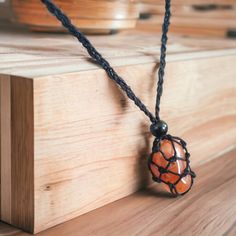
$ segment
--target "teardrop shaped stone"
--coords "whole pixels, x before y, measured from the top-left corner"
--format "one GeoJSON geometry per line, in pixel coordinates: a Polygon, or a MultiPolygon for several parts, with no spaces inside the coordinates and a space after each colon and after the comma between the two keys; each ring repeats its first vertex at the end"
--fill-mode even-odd
{"type": "Polygon", "coordinates": [[[150,168],[152,172],[153,175],[164,182],[163,186],[167,191],[171,192],[168,183],[174,184],[177,192],[178,194],[182,194],[189,190],[191,186],[192,182],[192,177],[189,175],[185,176],[180,179],[180,175],[182,175],[187,166],[185,149],[182,147],[180,143],[173,141],[173,143],[169,140],[165,139],[161,141],[160,146],[160,151],[153,153],[152,158],[152,162],[154,162],[150,164],[150,168]],[[181,160],[177,159],[178,160],[174,161],[170,158],[174,157],[181,158],[181,160]],[[166,173],[162,171],[162,175],[160,172],[160,167],[166,170],[166,173]]]}

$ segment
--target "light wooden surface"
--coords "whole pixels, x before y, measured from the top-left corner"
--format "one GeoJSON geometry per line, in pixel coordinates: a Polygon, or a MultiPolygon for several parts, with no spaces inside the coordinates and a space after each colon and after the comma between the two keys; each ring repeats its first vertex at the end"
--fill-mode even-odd
{"type": "MultiPolygon", "coordinates": [[[[18,226],[31,231],[38,232],[124,197],[149,184],[149,176],[146,166],[146,158],[150,151],[151,139],[147,120],[107,77],[104,71],[91,62],[75,40],[68,36],[53,36],[46,34],[34,34],[5,30],[0,36],[0,52],[4,54],[0,68],[0,73],[10,76],[12,96],[15,101],[11,106],[11,130],[7,132],[15,135],[10,144],[11,154],[1,156],[2,160],[10,160],[11,172],[17,174],[11,174],[12,187],[10,188],[11,202],[11,222],[18,226]],[[22,195],[17,198],[17,193],[23,187],[22,195]],[[25,162],[30,164],[24,169],[25,162]],[[20,103],[22,107],[16,105],[16,101],[20,103]],[[26,93],[22,90],[25,85],[26,93]],[[19,121],[16,117],[19,112],[19,121]],[[21,185],[27,180],[26,185],[21,185]],[[21,115],[20,110],[24,111],[21,115]]],[[[183,137],[189,142],[189,148],[192,154],[192,165],[196,166],[209,161],[226,151],[235,147],[236,134],[235,119],[236,115],[235,82],[236,72],[234,68],[236,57],[235,42],[219,40],[191,40],[174,37],[170,41],[165,89],[162,106],[162,115],[169,124],[171,134],[183,137]]],[[[139,32],[127,32],[109,37],[110,44],[107,43],[108,37],[91,37],[92,40],[115,67],[118,72],[132,87],[144,102],[153,110],[157,68],[158,70],[159,35],[139,32]]],[[[6,134],[1,131],[1,138],[6,134]]],[[[4,211],[4,204],[0,210],[4,211]]]]}
{"type": "MultiPolygon", "coordinates": [[[[234,236],[236,232],[236,197],[236,177],[235,173],[236,163],[236,151],[232,151],[212,161],[197,168],[196,171],[198,176],[197,181],[192,192],[185,196],[180,198],[170,198],[155,184],[148,189],[125,198],[89,213],[63,224],[36,235],[43,236],[54,236],[58,235],[65,236],[84,236],[90,235],[103,236],[110,235],[114,236],[147,235],[164,236],[168,235],[175,236],[179,235],[188,236],[200,236],[198,235],[220,236],[225,235],[230,236],[234,236]]],[[[26,236],[27,234],[2,223],[0,230],[0,235],[26,236]]]]}
{"type": "Polygon", "coordinates": [[[23,79],[23,78],[14,79],[14,77],[4,76],[0,76],[1,88],[1,207],[1,219],[4,221],[23,228],[27,228],[32,231],[34,227],[33,226],[34,210],[34,170],[33,151],[34,147],[33,126],[33,99],[32,80],[23,79]]]}
{"type": "MultiPolygon", "coordinates": [[[[77,41],[69,35],[61,34],[33,34],[25,30],[17,28],[12,26],[0,25],[1,32],[0,35],[0,52],[5,55],[1,57],[0,72],[3,74],[7,74],[30,78],[36,78],[44,76],[71,73],[98,69],[97,65],[88,59],[87,53],[77,41]]],[[[160,42],[160,35],[157,33],[148,33],[137,31],[127,31],[119,34],[108,36],[89,36],[89,38],[109,61],[116,67],[121,67],[141,64],[154,63],[158,62],[159,58],[160,42]]],[[[213,57],[219,57],[223,55],[235,55],[236,49],[236,40],[206,39],[184,38],[171,35],[169,41],[167,62],[213,57]]]]}
{"type": "Polygon", "coordinates": [[[34,164],[34,112],[33,114],[34,107],[33,80],[22,78],[15,78],[12,76],[10,81],[11,85],[11,140],[10,149],[11,147],[11,203],[11,224],[16,225],[22,228],[26,228],[30,231],[33,231],[34,227],[34,204],[34,164]]]}

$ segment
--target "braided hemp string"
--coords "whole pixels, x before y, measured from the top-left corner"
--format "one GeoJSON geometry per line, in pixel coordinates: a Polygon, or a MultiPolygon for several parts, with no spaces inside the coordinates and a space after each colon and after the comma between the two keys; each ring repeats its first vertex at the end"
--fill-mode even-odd
{"type": "Polygon", "coordinates": [[[49,12],[51,12],[62,24],[73,36],[77,38],[80,43],[86,48],[89,54],[106,72],[110,79],[116,82],[119,87],[125,92],[129,99],[131,99],[140,110],[144,112],[144,113],[150,120],[153,123],[160,119],[159,116],[160,104],[160,100],[162,93],[163,89],[164,75],[166,51],[167,38],[167,34],[169,25],[170,15],[170,0],[166,0],[166,11],[163,26],[163,30],[161,51],[160,62],[158,86],[157,90],[156,107],[156,118],[143,103],[135,94],[131,88],[116,72],[110,65],[109,63],[94,47],[84,34],[83,34],[72,24],[70,20],[52,1],[48,0],[41,0],[43,4],[45,4],[49,12]]]}

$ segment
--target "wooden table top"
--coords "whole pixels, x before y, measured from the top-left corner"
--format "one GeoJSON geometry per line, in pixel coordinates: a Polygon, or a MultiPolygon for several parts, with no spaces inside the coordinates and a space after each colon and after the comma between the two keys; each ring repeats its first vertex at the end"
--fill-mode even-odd
{"type": "MultiPolygon", "coordinates": [[[[4,74],[35,78],[55,74],[71,73],[97,69],[98,67],[88,56],[84,48],[78,43],[76,39],[69,35],[65,34],[33,33],[21,28],[10,26],[0,25],[0,53],[1,57],[0,70],[0,74],[4,74]]],[[[111,35],[89,36],[89,39],[104,56],[114,67],[118,67],[128,65],[143,64],[152,62],[157,64],[159,60],[160,42],[160,35],[152,32],[130,31],[125,31],[118,34],[111,35]]],[[[214,39],[199,39],[179,37],[171,35],[169,40],[167,60],[172,61],[186,60],[196,58],[202,58],[236,54],[236,40],[214,39]]]]}
{"type": "MultiPolygon", "coordinates": [[[[156,184],[150,188],[142,191],[81,216],[75,219],[38,234],[40,236],[86,236],[90,235],[103,236],[108,235],[112,236],[149,235],[173,235],[191,236],[208,235],[220,236],[223,235],[232,236],[236,235],[236,171],[236,149],[220,157],[197,168],[196,172],[198,176],[193,191],[181,198],[173,198],[162,192],[156,184]]],[[[0,235],[26,236],[28,234],[0,222],[0,235]]]]}

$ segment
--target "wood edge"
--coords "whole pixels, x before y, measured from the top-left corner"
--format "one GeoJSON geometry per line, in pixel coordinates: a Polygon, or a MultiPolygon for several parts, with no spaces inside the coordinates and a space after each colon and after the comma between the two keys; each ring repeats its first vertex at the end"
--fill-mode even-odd
{"type": "Polygon", "coordinates": [[[8,223],[11,223],[11,121],[10,123],[11,117],[11,112],[10,107],[11,107],[10,76],[0,75],[0,115],[1,119],[0,123],[1,129],[1,167],[0,175],[1,189],[0,194],[1,198],[1,204],[0,202],[1,208],[1,220],[8,223]]]}
{"type": "MultiPolygon", "coordinates": [[[[219,49],[211,51],[209,51],[211,56],[207,56],[205,51],[199,51],[187,53],[182,53],[178,54],[178,61],[175,54],[169,56],[166,62],[173,63],[181,61],[190,61],[194,60],[199,61],[205,59],[215,58],[230,57],[236,57],[236,49],[232,48],[228,48],[224,49],[219,49]],[[185,54],[190,54],[186,58],[185,54]],[[194,57],[191,56],[192,53],[194,53],[194,57]]],[[[45,75],[41,75],[35,76],[32,80],[36,83],[41,80],[47,79],[50,78],[56,78],[62,76],[73,75],[77,76],[78,75],[83,75],[83,73],[96,73],[102,71],[103,71],[105,76],[107,76],[105,71],[101,68],[97,67],[98,68],[90,68],[87,70],[75,71],[60,73],[51,74],[45,75]]],[[[123,65],[113,66],[114,69],[118,71],[119,70],[127,68],[134,66],[150,64],[151,67],[154,67],[156,64],[156,62],[147,60],[143,64],[137,63],[132,63],[128,65],[123,65]]]]}
{"type": "Polygon", "coordinates": [[[26,78],[11,76],[11,136],[12,138],[11,143],[12,147],[11,162],[11,177],[12,181],[11,188],[11,193],[12,197],[11,202],[11,224],[33,234],[34,230],[34,122],[33,79],[26,79],[26,78]]]}

